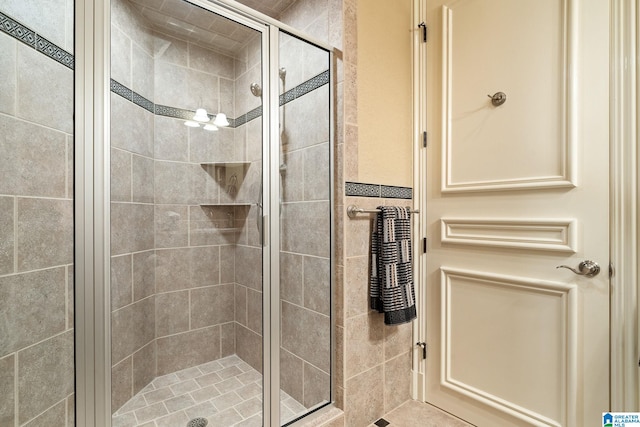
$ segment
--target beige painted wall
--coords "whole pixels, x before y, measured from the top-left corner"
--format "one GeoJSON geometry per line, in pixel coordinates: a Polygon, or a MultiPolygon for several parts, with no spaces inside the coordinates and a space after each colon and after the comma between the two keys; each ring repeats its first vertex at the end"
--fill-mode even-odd
{"type": "Polygon", "coordinates": [[[403,186],[412,186],[412,75],[411,44],[412,32],[410,0],[358,0],[358,63],[357,67],[358,111],[358,182],[403,186]]]}

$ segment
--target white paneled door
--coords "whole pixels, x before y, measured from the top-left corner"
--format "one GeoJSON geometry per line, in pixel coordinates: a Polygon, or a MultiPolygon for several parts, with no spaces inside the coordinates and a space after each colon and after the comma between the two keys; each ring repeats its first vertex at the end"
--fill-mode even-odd
{"type": "Polygon", "coordinates": [[[609,409],[609,99],[609,6],[607,1],[548,0],[427,0],[427,124],[431,141],[427,150],[426,216],[428,242],[426,282],[428,356],[425,400],[478,426],[601,426],[601,413],[609,409]],[[601,266],[598,275],[592,265],[588,260],[601,266]]]}

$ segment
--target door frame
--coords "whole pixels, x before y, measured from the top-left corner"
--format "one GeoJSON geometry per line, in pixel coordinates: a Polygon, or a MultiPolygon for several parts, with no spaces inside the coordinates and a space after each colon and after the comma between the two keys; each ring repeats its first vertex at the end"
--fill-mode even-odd
{"type": "MultiPolygon", "coordinates": [[[[640,320],[638,316],[638,286],[639,282],[638,263],[638,225],[640,221],[637,204],[640,200],[638,174],[638,103],[640,99],[637,83],[640,76],[636,61],[640,44],[638,23],[640,19],[640,1],[636,0],[610,1],[610,125],[609,132],[610,162],[610,258],[612,265],[610,304],[610,411],[640,411],[640,377],[638,349],[640,329],[640,320]]],[[[426,0],[413,0],[412,20],[414,24],[413,53],[413,124],[414,138],[413,169],[414,207],[421,210],[419,220],[414,229],[414,241],[418,242],[427,237],[427,200],[423,195],[425,191],[427,149],[424,145],[424,132],[428,132],[426,120],[426,48],[420,23],[428,23],[426,17],[426,0]]],[[[418,322],[414,322],[413,333],[414,343],[426,342],[426,294],[423,276],[426,269],[427,254],[422,253],[416,245],[415,270],[417,279],[418,322]]],[[[422,359],[420,348],[415,345],[413,354],[412,383],[412,398],[422,401],[426,401],[426,361],[422,359]]]]}

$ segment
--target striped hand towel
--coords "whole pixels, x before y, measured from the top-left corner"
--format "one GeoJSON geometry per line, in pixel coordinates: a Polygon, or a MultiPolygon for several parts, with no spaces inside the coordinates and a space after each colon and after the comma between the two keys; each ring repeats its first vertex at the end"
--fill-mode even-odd
{"type": "Polygon", "coordinates": [[[370,298],[371,308],[385,314],[385,324],[394,325],[408,322],[416,318],[416,311],[412,264],[411,231],[411,223],[409,209],[401,207],[381,206],[377,208],[382,212],[376,215],[371,241],[370,298]]]}

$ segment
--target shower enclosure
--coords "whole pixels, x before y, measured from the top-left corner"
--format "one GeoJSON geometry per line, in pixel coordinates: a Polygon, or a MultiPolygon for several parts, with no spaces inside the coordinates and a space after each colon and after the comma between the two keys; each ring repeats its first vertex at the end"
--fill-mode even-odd
{"type": "Polygon", "coordinates": [[[113,426],[184,426],[206,421],[213,426],[285,425],[331,402],[332,185],[331,91],[330,50],[272,19],[230,2],[191,0],[111,0],[110,61],[109,158],[109,280],[111,408],[113,426]]]}

